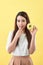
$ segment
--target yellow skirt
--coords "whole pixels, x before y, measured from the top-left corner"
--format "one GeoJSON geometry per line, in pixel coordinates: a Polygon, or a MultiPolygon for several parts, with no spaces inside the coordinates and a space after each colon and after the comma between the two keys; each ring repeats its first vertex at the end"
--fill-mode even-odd
{"type": "Polygon", "coordinates": [[[30,56],[12,56],[12,59],[11,57],[10,61],[8,65],[33,65],[33,64],[32,60],[30,56]]]}

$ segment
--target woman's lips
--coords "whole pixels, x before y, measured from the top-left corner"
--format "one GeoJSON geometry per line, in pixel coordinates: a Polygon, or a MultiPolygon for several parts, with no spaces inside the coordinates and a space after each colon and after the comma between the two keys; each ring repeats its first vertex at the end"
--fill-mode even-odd
{"type": "Polygon", "coordinates": [[[18,26],[22,28],[24,26],[18,26]]]}
{"type": "Polygon", "coordinates": [[[19,26],[20,29],[23,29],[23,26],[19,26]]]}

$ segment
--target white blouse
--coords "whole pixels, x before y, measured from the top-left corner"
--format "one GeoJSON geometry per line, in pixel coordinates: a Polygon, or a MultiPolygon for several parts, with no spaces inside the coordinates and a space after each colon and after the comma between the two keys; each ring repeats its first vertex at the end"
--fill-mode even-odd
{"type": "MultiPolygon", "coordinates": [[[[22,33],[19,40],[18,44],[14,50],[14,51],[11,52],[12,55],[17,56],[25,56],[29,55],[28,42],[26,36],[26,34],[24,33],[22,33]]],[[[8,37],[6,46],[6,50],[8,50],[9,45],[11,42],[12,37],[13,33],[13,31],[10,31],[8,37]]]]}

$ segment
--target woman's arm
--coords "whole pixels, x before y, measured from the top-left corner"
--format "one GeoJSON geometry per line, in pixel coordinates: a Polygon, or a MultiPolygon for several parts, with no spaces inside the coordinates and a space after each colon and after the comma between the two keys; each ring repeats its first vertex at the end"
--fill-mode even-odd
{"type": "Polygon", "coordinates": [[[35,51],[36,47],[36,45],[35,41],[36,43],[35,39],[36,41],[35,37],[37,30],[36,25],[35,27],[34,25],[32,30],[30,30],[30,32],[32,36],[31,43],[30,44],[29,53],[31,54],[35,51]]]}
{"type": "MultiPolygon", "coordinates": [[[[8,43],[9,43],[11,44],[8,44],[7,49],[8,52],[10,53],[15,50],[17,42],[19,38],[23,32],[22,28],[21,30],[20,28],[16,33],[13,40],[11,41],[13,42],[9,42],[11,40],[9,39],[8,39],[8,43]]],[[[10,37],[9,36],[9,38],[10,38],[10,37]]]]}
{"type": "Polygon", "coordinates": [[[35,35],[33,36],[32,37],[29,50],[29,54],[31,54],[35,51],[36,47],[35,40],[35,35]]]}
{"type": "Polygon", "coordinates": [[[9,53],[10,53],[15,49],[18,38],[16,35],[13,40],[9,45],[7,50],[8,52],[9,53]]]}

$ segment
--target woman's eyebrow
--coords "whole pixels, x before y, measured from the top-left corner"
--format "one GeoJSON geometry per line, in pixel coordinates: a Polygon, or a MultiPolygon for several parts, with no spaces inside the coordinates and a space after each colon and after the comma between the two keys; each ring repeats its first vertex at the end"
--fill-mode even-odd
{"type": "Polygon", "coordinates": [[[21,20],[16,20],[19,21],[21,20]]]}

